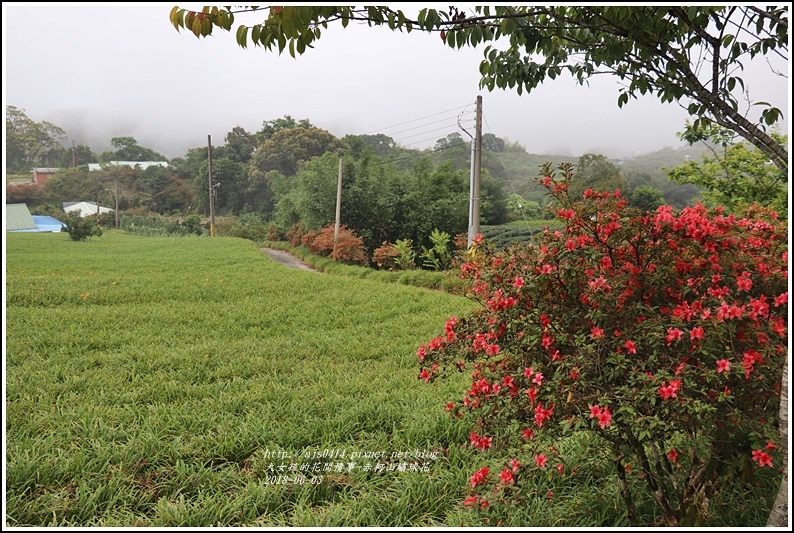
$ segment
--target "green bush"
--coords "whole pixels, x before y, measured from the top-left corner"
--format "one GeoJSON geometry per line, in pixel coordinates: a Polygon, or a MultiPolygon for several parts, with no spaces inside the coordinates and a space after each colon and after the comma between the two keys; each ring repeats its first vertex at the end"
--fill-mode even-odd
{"type": "Polygon", "coordinates": [[[102,231],[97,222],[96,218],[92,217],[81,217],[77,212],[71,212],[66,215],[64,220],[65,226],[61,228],[61,232],[67,232],[73,241],[84,241],[93,236],[102,236],[102,231]]]}
{"type": "Polygon", "coordinates": [[[433,244],[432,248],[423,248],[421,255],[423,262],[423,267],[430,270],[441,271],[446,269],[450,266],[452,259],[452,251],[450,245],[451,238],[449,233],[435,229],[431,232],[430,239],[433,244]]]}

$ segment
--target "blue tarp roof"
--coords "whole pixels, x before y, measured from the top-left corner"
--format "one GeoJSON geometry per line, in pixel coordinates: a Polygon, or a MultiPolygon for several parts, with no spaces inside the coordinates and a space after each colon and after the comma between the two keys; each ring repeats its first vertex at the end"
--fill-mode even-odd
{"type": "Polygon", "coordinates": [[[43,216],[31,215],[37,225],[38,231],[47,232],[45,231],[59,232],[66,224],[58,220],[53,217],[47,216],[43,216]]]}
{"type": "Polygon", "coordinates": [[[62,227],[66,225],[64,223],[50,216],[42,216],[32,215],[32,218],[37,227],[33,228],[29,228],[12,230],[7,231],[20,232],[60,232],[62,227]]]}

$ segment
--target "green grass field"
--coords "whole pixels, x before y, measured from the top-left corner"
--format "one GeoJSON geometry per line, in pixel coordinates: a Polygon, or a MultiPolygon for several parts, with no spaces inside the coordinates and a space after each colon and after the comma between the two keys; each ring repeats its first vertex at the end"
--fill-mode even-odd
{"type": "MultiPolygon", "coordinates": [[[[443,292],[352,277],[293,270],[271,261],[252,241],[230,238],[142,237],[111,231],[88,242],[71,242],[66,234],[6,234],[6,526],[455,526],[480,524],[479,518],[461,505],[469,476],[486,462],[496,466],[508,458],[476,453],[468,447],[469,427],[450,418],[443,404],[462,395],[468,376],[427,385],[417,377],[416,347],[442,332],[445,319],[475,308],[472,302],[443,292]]],[[[491,524],[546,526],[626,525],[613,472],[590,454],[576,459],[577,442],[565,443],[573,462],[581,465],[578,477],[538,480],[537,499],[523,508],[495,513],[491,524]]],[[[718,525],[764,525],[773,480],[726,495],[718,525]]],[[[653,522],[654,505],[637,497],[648,523],[653,522]]]]}

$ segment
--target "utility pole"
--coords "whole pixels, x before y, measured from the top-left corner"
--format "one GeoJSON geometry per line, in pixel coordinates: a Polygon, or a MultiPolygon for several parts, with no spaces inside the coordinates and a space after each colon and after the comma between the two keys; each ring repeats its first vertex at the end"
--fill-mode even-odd
{"type": "Polygon", "coordinates": [[[115,226],[117,230],[119,227],[119,198],[118,179],[118,176],[115,177],[115,189],[114,193],[115,199],[115,226]]]}
{"type": "Polygon", "coordinates": [[[338,180],[337,187],[336,210],[335,220],[334,239],[334,250],[336,247],[341,227],[341,203],[342,181],[342,173],[343,163],[342,156],[340,156],[339,161],[338,180]]]}
{"type": "Polygon", "coordinates": [[[208,135],[208,167],[209,189],[209,198],[210,220],[210,233],[211,237],[215,237],[214,210],[214,193],[212,181],[211,151],[211,135],[208,135]]]}
{"type": "Polygon", "coordinates": [[[476,105],[475,134],[472,147],[472,161],[470,203],[470,210],[468,240],[468,246],[471,247],[474,238],[480,231],[480,181],[481,167],[482,145],[482,97],[477,95],[476,105]]]}

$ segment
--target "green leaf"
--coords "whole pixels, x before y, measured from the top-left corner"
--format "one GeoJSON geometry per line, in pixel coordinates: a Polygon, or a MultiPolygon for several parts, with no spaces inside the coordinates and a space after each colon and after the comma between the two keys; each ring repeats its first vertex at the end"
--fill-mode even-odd
{"type": "Polygon", "coordinates": [[[174,6],[171,11],[169,17],[176,30],[179,31],[181,26],[182,28],[184,24],[184,9],[180,9],[178,6],[174,6]]]}
{"type": "Polygon", "coordinates": [[[469,41],[472,46],[476,46],[480,42],[483,40],[483,34],[482,30],[480,26],[473,26],[470,31],[469,41]]]}
{"type": "Polygon", "coordinates": [[[459,30],[454,33],[455,39],[455,43],[457,48],[461,48],[465,43],[466,45],[466,40],[467,36],[466,35],[469,30],[459,30]]]}
{"type": "Polygon", "coordinates": [[[425,20],[427,13],[427,8],[422,8],[419,12],[417,16],[417,22],[420,28],[420,29],[424,29],[425,25],[425,20]]]}
{"type": "Polygon", "coordinates": [[[426,27],[429,30],[435,28],[440,21],[440,17],[435,9],[428,9],[427,12],[425,21],[426,27]]]}
{"type": "Polygon", "coordinates": [[[453,31],[451,30],[447,32],[446,37],[446,44],[451,48],[455,48],[456,44],[456,39],[455,35],[459,32],[457,31],[453,31]]]}
{"type": "Polygon", "coordinates": [[[201,35],[202,29],[202,21],[198,18],[194,18],[191,26],[191,30],[197,37],[201,35]]]}
{"type": "MultiPolygon", "coordinates": [[[[248,27],[242,25],[237,29],[236,36],[236,40],[239,46],[243,48],[247,48],[247,41],[248,27]]],[[[257,29],[256,25],[254,28],[257,29]]]]}

